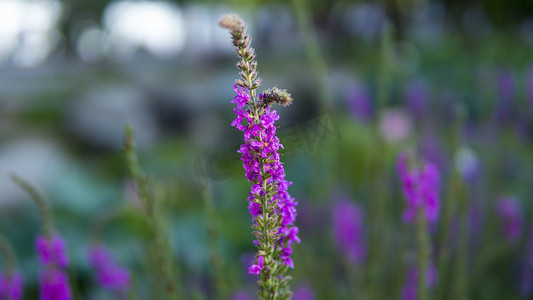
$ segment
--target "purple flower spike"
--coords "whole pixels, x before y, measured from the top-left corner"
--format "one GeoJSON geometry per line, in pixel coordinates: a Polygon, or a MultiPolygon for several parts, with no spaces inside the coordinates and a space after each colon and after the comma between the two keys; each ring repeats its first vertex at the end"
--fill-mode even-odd
{"type": "Polygon", "coordinates": [[[50,239],[39,235],[36,242],[36,246],[40,261],[44,268],[41,272],[40,277],[40,286],[41,300],[68,300],[72,299],[68,276],[65,270],[68,264],[68,258],[66,254],[66,248],[65,243],[62,238],[58,236],[54,236],[50,239]]]}
{"type": "Polygon", "coordinates": [[[259,94],[257,90],[262,81],[258,76],[255,50],[251,46],[251,39],[247,33],[244,21],[236,14],[223,15],[219,22],[220,26],[230,31],[234,48],[240,59],[236,66],[240,71],[241,78],[235,81],[234,90],[236,94],[232,102],[238,106],[234,109],[237,115],[231,125],[243,132],[244,142],[237,152],[241,154],[245,176],[251,184],[251,188],[248,198],[248,208],[252,216],[254,239],[253,243],[258,247],[257,262],[249,267],[249,274],[261,275],[258,282],[260,287],[259,295],[282,299],[291,298],[289,283],[290,277],[283,277],[288,269],[282,266],[293,268],[294,264],[291,257],[293,244],[301,242],[297,235],[298,231],[295,227],[296,209],[297,202],[288,194],[288,188],[292,183],[286,180],[285,171],[278,152],[283,146],[276,134],[277,129],[275,123],[279,118],[277,112],[271,109],[271,105],[276,104],[286,107],[292,103],[293,99],[287,91],[274,87],[259,94]]]}
{"type": "Polygon", "coordinates": [[[362,262],[366,257],[366,248],[364,240],[364,227],[363,223],[364,219],[364,212],[355,204],[346,200],[340,200],[335,206],[333,210],[333,226],[335,241],[340,252],[344,254],[349,260],[351,262],[355,264],[362,262]]]}
{"type": "Polygon", "coordinates": [[[502,197],[498,202],[496,207],[497,213],[500,217],[502,221],[503,226],[502,228],[505,239],[509,242],[515,242],[521,237],[523,229],[523,217],[520,204],[516,198],[510,197],[502,197]]]}
{"type": "Polygon", "coordinates": [[[438,191],[439,189],[440,176],[436,166],[431,163],[427,163],[420,168],[414,168],[409,170],[407,166],[407,158],[405,154],[401,154],[398,159],[397,167],[402,187],[403,193],[407,201],[407,207],[403,215],[403,220],[408,223],[412,223],[416,217],[418,209],[422,210],[427,221],[431,226],[437,221],[439,212],[440,204],[438,191]]]}
{"type": "Polygon", "coordinates": [[[102,246],[93,246],[89,252],[89,259],[91,266],[97,271],[97,278],[100,285],[110,290],[118,293],[122,295],[125,295],[129,289],[130,283],[130,275],[129,271],[117,265],[113,260],[110,254],[106,248],[102,246]]]}
{"type": "Polygon", "coordinates": [[[72,299],[71,291],[69,286],[68,277],[64,271],[53,267],[48,267],[41,273],[40,278],[41,291],[40,295],[42,300],[68,300],[72,299]]]}
{"type": "Polygon", "coordinates": [[[64,240],[58,236],[54,236],[49,240],[42,236],[37,237],[36,247],[39,255],[40,261],[42,265],[55,265],[59,267],[66,267],[68,263],[68,258],[66,254],[66,248],[64,240]]]}
{"type": "Polygon", "coordinates": [[[23,292],[23,283],[22,276],[19,272],[15,272],[9,275],[0,273],[0,300],[18,300],[22,298],[23,292]]]}

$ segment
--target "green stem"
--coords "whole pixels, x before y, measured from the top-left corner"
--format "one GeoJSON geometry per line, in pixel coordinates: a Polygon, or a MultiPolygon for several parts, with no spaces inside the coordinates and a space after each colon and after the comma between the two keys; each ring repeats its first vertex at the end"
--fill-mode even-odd
{"type": "Polygon", "coordinates": [[[0,251],[4,257],[6,269],[6,273],[9,275],[13,273],[15,271],[16,267],[16,262],[15,253],[11,245],[5,237],[1,234],[0,235],[0,251]]]}
{"type": "Polygon", "coordinates": [[[468,242],[469,238],[468,223],[468,203],[465,189],[461,187],[459,191],[460,211],[460,227],[458,248],[458,252],[454,264],[454,272],[453,293],[452,295],[453,299],[462,300],[468,299],[468,270],[467,266],[468,262],[468,242]]]}
{"type": "MultiPolygon", "coordinates": [[[[372,181],[374,200],[370,209],[370,213],[371,231],[369,245],[369,251],[370,255],[369,260],[369,285],[370,289],[369,294],[369,299],[382,299],[382,278],[381,280],[384,252],[387,247],[384,243],[388,240],[388,234],[385,215],[387,201],[386,200],[387,195],[384,186],[386,170],[386,165],[384,159],[386,156],[385,149],[386,146],[379,133],[379,126],[376,119],[373,128],[375,146],[375,150],[370,159],[370,174],[372,174],[372,181]]],[[[379,66],[378,73],[378,91],[376,109],[378,112],[384,107],[388,95],[390,76],[390,67],[389,56],[391,45],[391,38],[389,30],[384,29],[382,35],[379,66]]]]}
{"type": "Polygon", "coordinates": [[[137,193],[142,202],[146,215],[146,220],[150,230],[151,242],[150,256],[157,272],[157,281],[159,288],[159,293],[165,295],[165,299],[175,300],[182,299],[181,295],[183,290],[180,283],[180,277],[172,258],[172,253],[166,228],[160,217],[161,213],[159,210],[159,203],[154,195],[153,187],[145,176],[143,175],[138,163],[137,157],[133,147],[133,132],[130,126],[126,126],[126,141],[124,151],[128,169],[137,186],[137,193]]]}
{"type": "MultiPolygon", "coordinates": [[[[446,293],[450,290],[448,288],[450,277],[450,266],[452,251],[449,246],[450,236],[450,227],[453,215],[457,212],[458,204],[461,197],[461,177],[458,171],[454,167],[453,169],[449,184],[446,200],[442,205],[442,216],[438,234],[439,240],[439,248],[437,257],[439,282],[436,292],[438,299],[447,299],[446,293]]],[[[456,118],[453,127],[451,139],[452,160],[459,146],[459,134],[464,118],[464,108],[460,107],[456,107],[456,118]]]]}
{"type": "Polygon", "coordinates": [[[11,174],[11,180],[30,195],[37,207],[41,216],[42,227],[44,236],[48,239],[51,239],[53,236],[53,221],[51,212],[49,207],[39,192],[28,182],[21,177],[15,174],[11,174]]]}
{"type": "Polygon", "coordinates": [[[218,299],[226,299],[227,295],[226,286],[223,273],[222,261],[219,255],[218,242],[219,233],[218,232],[217,219],[209,186],[202,190],[202,195],[204,200],[204,204],[207,220],[207,231],[209,243],[211,264],[213,269],[214,293],[218,299]]]}
{"type": "Polygon", "coordinates": [[[428,230],[427,221],[424,215],[422,208],[419,208],[417,213],[416,222],[417,239],[418,249],[417,262],[418,266],[418,270],[417,297],[418,300],[428,300],[429,298],[427,271],[429,262],[430,254],[430,247],[429,234],[428,230]]]}

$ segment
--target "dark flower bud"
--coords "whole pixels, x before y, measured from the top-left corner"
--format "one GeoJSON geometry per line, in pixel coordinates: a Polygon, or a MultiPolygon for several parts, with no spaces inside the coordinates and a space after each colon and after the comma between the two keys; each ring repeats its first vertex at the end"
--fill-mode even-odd
{"type": "Polygon", "coordinates": [[[264,91],[264,93],[259,96],[262,101],[263,105],[268,106],[272,104],[273,103],[277,103],[285,107],[291,104],[293,100],[290,94],[285,89],[281,90],[276,87],[264,91]]]}

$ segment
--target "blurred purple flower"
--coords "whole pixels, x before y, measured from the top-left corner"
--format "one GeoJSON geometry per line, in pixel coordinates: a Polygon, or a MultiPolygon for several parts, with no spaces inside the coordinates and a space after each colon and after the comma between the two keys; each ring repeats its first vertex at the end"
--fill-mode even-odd
{"type": "MultiPolygon", "coordinates": [[[[419,273],[417,268],[411,267],[408,272],[408,276],[401,293],[401,300],[417,300],[417,285],[419,278],[419,273]]],[[[432,264],[426,269],[426,283],[428,288],[431,289],[436,285],[437,281],[437,268],[432,264]]]]}
{"type": "Polygon", "coordinates": [[[65,269],[68,264],[68,259],[64,240],[60,237],[56,235],[48,239],[43,236],[38,236],[36,243],[36,248],[39,255],[40,261],[44,268],[40,274],[40,288],[41,300],[70,300],[72,297],[67,274],[66,274],[65,269]]]}
{"type": "Polygon", "coordinates": [[[533,107],[533,65],[531,65],[527,74],[527,80],[526,84],[527,92],[527,97],[529,101],[530,105],[532,105],[533,107]]]}
{"type": "Polygon", "coordinates": [[[498,83],[499,97],[502,102],[507,104],[513,101],[515,97],[515,93],[516,93],[514,85],[514,78],[511,70],[505,69],[498,72],[498,83]]]}
{"type": "Polygon", "coordinates": [[[414,168],[409,171],[407,164],[407,158],[406,154],[399,154],[397,166],[402,186],[403,193],[407,201],[407,207],[403,215],[403,220],[408,223],[412,223],[416,216],[418,209],[422,209],[429,224],[432,225],[437,221],[440,207],[439,195],[440,179],[440,175],[436,166],[431,163],[426,163],[420,168],[414,168]]]}
{"type": "Polygon", "coordinates": [[[96,271],[99,284],[108,289],[122,295],[126,294],[130,285],[130,274],[128,270],[121,267],[114,262],[108,250],[103,246],[92,246],[89,252],[89,260],[91,265],[96,271]]]}
{"type": "Polygon", "coordinates": [[[514,242],[518,240],[521,236],[523,231],[523,217],[520,204],[516,198],[510,197],[503,197],[498,200],[496,207],[496,212],[500,217],[502,221],[502,230],[506,240],[509,242],[514,242]]]}
{"type": "Polygon", "coordinates": [[[505,69],[499,71],[497,77],[498,95],[499,97],[497,114],[500,121],[508,121],[511,116],[512,110],[512,103],[516,96],[516,92],[514,84],[514,78],[511,70],[505,69]]]}
{"type": "Polygon", "coordinates": [[[252,300],[253,298],[246,292],[242,290],[241,290],[232,294],[230,298],[232,300],[252,300]]]}
{"type": "Polygon", "coordinates": [[[315,297],[312,289],[307,285],[302,285],[295,289],[292,300],[315,300],[315,297]]]}
{"type": "Polygon", "coordinates": [[[41,290],[40,294],[41,300],[68,300],[72,299],[72,297],[67,275],[64,270],[49,266],[42,271],[40,275],[40,282],[41,290]]]}
{"type": "Polygon", "coordinates": [[[43,236],[39,236],[36,242],[36,246],[40,261],[42,265],[55,265],[59,267],[66,267],[68,263],[68,258],[66,252],[65,242],[62,238],[58,236],[54,236],[50,239],[48,239],[43,236]]]}
{"type": "Polygon", "coordinates": [[[336,244],[340,252],[346,256],[352,263],[356,264],[362,262],[366,257],[366,248],[364,240],[364,214],[361,208],[354,203],[347,200],[342,200],[337,202],[333,210],[333,232],[336,244]]]}
{"type": "Polygon", "coordinates": [[[363,121],[367,121],[372,119],[374,113],[374,109],[370,95],[366,86],[358,82],[353,85],[349,87],[347,94],[347,98],[350,110],[353,115],[358,119],[363,121]]]}
{"type": "Polygon", "coordinates": [[[424,81],[418,80],[412,80],[406,84],[404,95],[407,106],[412,113],[415,117],[420,118],[425,114],[429,100],[428,90],[426,85],[424,81]]]}
{"type": "Polygon", "coordinates": [[[398,142],[406,138],[411,134],[412,128],[412,122],[411,118],[407,115],[405,111],[400,109],[386,109],[381,112],[379,119],[379,132],[382,138],[388,142],[398,142]]]}
{"type": "Polygon", "coordinates": [[[4,274],[0,273],[0,300],[18,300],[22,298],[23,290],[23,284],[22,275],[18,272],[14,272],[10,274],[4,274]]]}

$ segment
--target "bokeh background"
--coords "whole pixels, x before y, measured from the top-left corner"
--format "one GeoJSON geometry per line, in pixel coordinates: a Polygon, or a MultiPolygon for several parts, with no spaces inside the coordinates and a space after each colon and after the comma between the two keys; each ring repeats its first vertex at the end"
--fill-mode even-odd
{"type": "Polygon", "coordinates": [[[432,256],[436,262],[444,252],[451,270],[436,281],[435,299],[533,299],[533,242],[531,233],[533,170],[533,2],[522,0],[492,1],[325,1],[315,0],[266,1],[0,0],[0,230],[14,245],[25,280],[25,299],[37,299],[38,262],[33,241],[40,232],[38,214],[30,199],[8,177],[14,171],[35,185],[52,205],[58,232],[66,239],[71,260],[69,271],[76,299],[113,299],[112,295],[98,287],[86,256],[97,224],[105,223],[99,237],[121,264],[131,269],[134,285],[142,299],[154,299],[150,292],[154,281],[146,255],[147,228],[123,158],[124,126],[129,123],[134,130],[140,163],[147,175],[161,186],[165,217],[180,281],[188,288],[183,299],[254,299],[255,276],[246,274],[254,250],[246,199],[249,191],[237,150],[243,139],[233,126],[233,82],[238,76],[229,34],[216,25],[222,13],[237,12],[246,20],[258,58],[258,68],[265,89],[274,86],[287,89],[294,97],[293,106],[277,109],[282,117],[278,123],[287,178],[294,182],[289,191],[299,201],[297,222],[302,243],[295,247],[294,288],[301,299],[399,299],[417,254],[413,227],[401,221],[405,206],[395,166],[397,154],[411,148],[421,160],[435,162],[441,173],[441,223],[432,233],[432,256]],[[346,258],[335,240],[333,208],[345,201],[360,208],[365,218],[362,242],[368,250],[365,260],[355,263],[346,258]],[[212,254],[223,263],[225,295],[214,294],[212,254]],[[511,203],[510,213],[502,213],[499,203],[511,203]],[[214,214],[205,213],[211,202],[214,214]]]}

